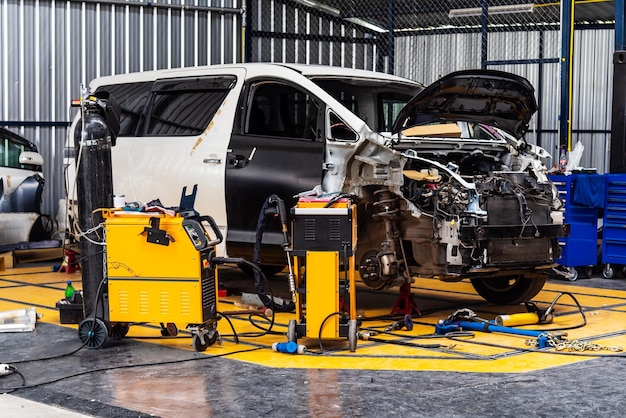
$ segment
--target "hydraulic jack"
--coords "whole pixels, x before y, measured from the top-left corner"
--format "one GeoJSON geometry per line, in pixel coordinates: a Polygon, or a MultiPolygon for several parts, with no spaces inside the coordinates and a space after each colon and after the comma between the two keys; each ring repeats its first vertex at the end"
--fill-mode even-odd
{"type": "MultiPolygon", "coordinates": [[[[489,321],[476,318],[475,314],[470,309],[460,309],[445,320],[439,320],[435,328],[436,334],[441,335],[462,331],[469,331],[492,332],[523,336],[536,338],[538,348],[545,348],[550,346],[551,336],[547,331],[521,329],[512,327],[498,325],[493,321],[489,321]]],[[[565,337],[566,333],[558,334],[558,338],[565,337]]]]}

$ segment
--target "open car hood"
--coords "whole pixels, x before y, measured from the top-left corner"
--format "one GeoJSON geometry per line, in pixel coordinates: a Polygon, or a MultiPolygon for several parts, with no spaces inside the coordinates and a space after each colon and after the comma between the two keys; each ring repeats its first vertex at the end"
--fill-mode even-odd
{"type": "Polygon", "coordinates": [[[460,121],[481,123],[499,128],[518,139],[527,131],[530,119],[537,109],[533,86],[525,78],[509,73],[492,70],[464,70],[449,74],[427,87],[411,99],[400,112],[394,124],[392,134],[410,127],[440,122],[447,123],[460,121]]]}

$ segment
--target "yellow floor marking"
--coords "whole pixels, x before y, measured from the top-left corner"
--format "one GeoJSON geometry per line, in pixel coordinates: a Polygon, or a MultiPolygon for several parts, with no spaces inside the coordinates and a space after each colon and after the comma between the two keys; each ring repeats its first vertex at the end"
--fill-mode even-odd
{"type": "MultiPolygon", "coordinates": [[[[487,303],[476,295],[470,282],[446,283],[435,280],[419,279],[412,285],[412,295],[423,315],[414,319],[413,331],[396,330],[394,336],[381,334],[374,338],[393,342],[388,344],[375,341],[359,341],[357,351],[349,353],[347,339],[322,341],[322,349],[315,335],[300,339],[298,343],[306,345],[309,351],[308,355],[292,355],[272,352],[271,343],[286,341],[287,322],[295,316],[288,313],[276,313],[273,334],[249,337],[244,334],[257,334],[262,331],[250,324],[247,314],[230,317],[240,339],[239,344],[235,343],[232,329],[226,320],[219,321],[218,328],[223,337],[223,345],[215,344],[206,350],[205,355],[219,355],[231,353],[230,358],[273,367],[314,368],[417,370],[476,372],[523,372],[568,364],[594,358],[557,354],[551,349],[540,353],[527,351],[526,337],[503,334],[475,332],[473,338],[426,338],[433,335],[436,323],[460,308],[467,307],[475,311],[480,317],[490,320],[499,314],[523,312],[524,306],[498,306],[487,303]],[[257,347],[261,350],[242,353],[236,352],[257,347]],[[422,345],[440,344],[437,348],[422,345]]],[[[566,286],[551,281],[534,300],[542,308],[546,308],[559,293],[571,292],[585,309],[587,326],[566,331],[568,340],[582,339],[609,346],[626,346],[626,291],[566,286]]],[[[72,281],[76,289],[81,289],[80,272],[69,274],[35,270],[8,271],[0,277],[0,312],[19,308],[35,306],[38,313],[43,315],[41,322],[59,324],[59,313],[54,304],[63,298],[67,279],[72,281]]],[[[375,292],[358,285],[357,310],[365,317],[360,330],[382,330],[396,320],[389,317],[390,311],[398,296],[397,290],[375,292]]],[[[128,336],[142,341],[185,350],[193,350],[190,335],[180,323],[177,337],[162,337],[159,324],[131,325],[128,336]]],[[[555,307],[555,319],[552,324],[521,327],[526,329],[549,330],[562,327],[574,327],[582,324],[582,318],[572,298],[564,294],[555,307]]],[[[223,298],[220,310],[239,310],[233,303],[238,297],[223,298]]],[[[606,351],[585,353],[591,355],[612,355],[606,351]]],[[[256,322],[263,327],[269,325],[257,317],[256,322]]],[[[78,325],[63,325],[74,329],[78,325]]]]}

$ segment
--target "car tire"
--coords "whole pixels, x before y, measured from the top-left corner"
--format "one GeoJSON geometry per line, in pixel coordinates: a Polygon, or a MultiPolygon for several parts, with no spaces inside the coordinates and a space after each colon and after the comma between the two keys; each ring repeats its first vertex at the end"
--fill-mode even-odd
{"type": "Polygon", "coordinates": [[[500,305],[514,305],[531,299],[539,293],[545,284],[547,276],[539,276],[531,278],[527,278],[522,275],[511,276],[490,278],[472,278],[471,283],[479,295],[489,302],[500,305]]]}

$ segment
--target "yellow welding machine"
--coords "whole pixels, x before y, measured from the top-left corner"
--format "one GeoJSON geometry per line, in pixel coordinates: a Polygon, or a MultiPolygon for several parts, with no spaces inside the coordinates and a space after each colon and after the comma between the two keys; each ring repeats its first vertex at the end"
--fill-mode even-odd
{"type": "Polygon", "coordinates": [[[162,213],[108,210],[103,213],[105,221],[109,317],[110,323],[162,323],[184,324],[194,333],[194,346],[199,352],[213,343],[212,338],[216,332],[211,332],[208,342],[204,337],[197,341],[198,333],[202,338],[206,327],[213,331],[218,312],[217,285],[217,267],[210,262],[215,242],[211,240],[205,226],[208,222],[211,229],[217,228],[213,220],[207,216],[184,217],[177,213],[173,216],[162,213]]]}

